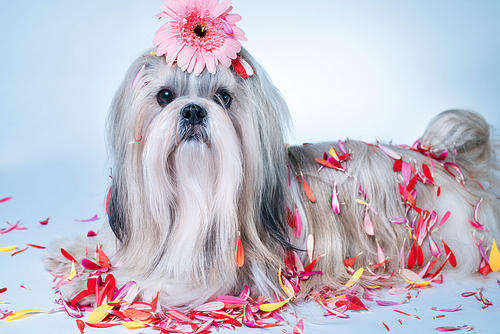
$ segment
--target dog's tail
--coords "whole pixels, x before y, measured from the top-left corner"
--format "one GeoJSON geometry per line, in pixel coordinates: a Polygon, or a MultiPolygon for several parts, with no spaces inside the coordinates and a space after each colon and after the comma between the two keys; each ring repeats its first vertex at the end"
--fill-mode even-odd
{"type": "Polygon", "coordinates": [[[434,118],[428,125],[420,141],[423,145],[428,146],[429,145],[436,155],[448,149],[448,161],[452,161],[463,167],[475,178],[482,181],[489,191],[500,195],[500,164],[498,158],[498,152],[500,152],[500,146],[498,140],[494,139],[492,134],[493,130],[483,117],[476,112],[464,110],[449,110],[443,112],[434,118]]]}

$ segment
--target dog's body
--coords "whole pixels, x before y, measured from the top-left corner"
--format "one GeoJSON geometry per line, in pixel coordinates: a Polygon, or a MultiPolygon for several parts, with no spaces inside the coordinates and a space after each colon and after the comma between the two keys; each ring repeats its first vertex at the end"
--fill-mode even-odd
{"type": "MultiPolygon", "coordinates": [[[[343,260],[362,252],[355,267],[377,263],[377,243],[391,261],[386,262],[386,274],[398,267],[399,253],[404,244],[411,246],[408,230],[417,214],[403,201],[398,184],[405,184],[400,173],[393,170],[395,160],[376,146],[349,140],[342,144],[332,143],[286,147],[284,139],[290,124],[290,117],[286,104],[263,70],[246,51],[239,55],[252,65],[256,75],[245,79],[238,77],[233,70],[219,66],[215,75],[203,71],[199,76],[183,72],[176,66],[168,66],[163,59],[146,53],[134,62],[115,98],[109,121],[110,144],[115,162],[108,209],[109,223],[96,238],[79,238],[56,241],[46,253],[44,264],[53,274],[62,275],[69,273],[72,264],[59,253],[62,247],[79,260],[85,257],[85,246],[100,243],[114,265],[121,264],[113,272],[120,285],[132,280],[140,286],[143,298],[151,300],[159,290],[161,306],[189,308],[222,294],[237,294],[246,283],[255,295],[261,294],[269,298],[283,293],[278,282],[278,271],[284,267],[283,256],[287,248],[294,248],[306,263],[307,236],[314,235],[314,256],[324,254],[315,267],[324,275],[315,275],[303,282],[302,291],[306,292],[315,287],[342,283],[350,275],[345,269],[343,260]],[[337,152],[348,152],[341,171],[322,166],[314,159],[323,157],[333,146],[337,152]],[[302,221],[302,230],[298,238],[287,222],[287,212],[298,213],[302,221]],[[245,254],[245,263],[240,269],[235,262],[235,247],[240,234],[245,254]],[[333,213],[331,200],[335,188],[340,202],[340,213],[333,213]],[[374,235],[368,235],[363,225],[367,213],[373,224],[374,235]],[[304,191],[305,180],[317,200],[313,204],[304,191]],[[405,216],[409,224],[395,224],[390,221],[405,216]]],[[[451,153],[445,161],[456,161],[461,167],[465,180],[464,186],[444,170],[440,160],[435,160],[434,185],[417,182],[413,195],[419,208],[436,212],[440,220],[450,210],[451,216],[439,229],[428,232],[439,242],[441,235],[456,255],[459,272],[470,273],[478,270],[480,255],[468,219],[472,219],[474,207],[480,199],[479,220],[489,232],[475,231],[476,242],[484,235],[484,243],[490,245],[494,236],[500,239],[500,208],[498,181],[498,164],[489,137],[489,128],[482,117],[470,112],[450,111],[439,115],[429,126],[421,140],[426,152],[457,151],[457,155],[451,153]],[[440,184],[441,195],[435,195],[440,184]]],[[[400,155],[415,168],[431,164],[431,158],[415,150],[390,146],[390,150],[400,155]]],[[[63,297],[70,299],[85,286],[85,275],[74,277],[75,283],[61,286],[63,297]]],[[[426,237],[421,247],[425,255],[430,253],[426,237]]]]}

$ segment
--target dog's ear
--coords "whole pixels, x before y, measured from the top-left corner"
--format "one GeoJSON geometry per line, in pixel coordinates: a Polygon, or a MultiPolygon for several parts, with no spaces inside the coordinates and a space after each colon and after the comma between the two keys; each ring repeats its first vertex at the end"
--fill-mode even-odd
{"type": "Polygon", "coordinates": [[[259,230],[270,237],[270,242],[277,243],[285,248],[290,248],[286,218],[286,194],[288,178],[285,150],[285,138],[291,127],[291,117],[286,103],[282,95],[272,82],[264,69],[243,47],[239,56],[246,60],[254,70],[254,75],[244,79],[238,78],[248,94],[249,104],[254,109],[252,114],[257,125],[257,139],[260,145],[261,157],[261,173],[259,177],[261,182],[260,189],[260,201],[258,209],[260,213],[259,222],[259,230]]]}
{"type": "Polygon", "coordinates": [[[134,96],[136,96],[138,91],[142,90],[143,84],[137,84],[147,79],[147,75],[152,76],[160,65],[161,58],[151,54],[152,50],[148,50],[141,56],[137,58],[129,68],[123,80],[114,97],[108,118],[107,125],[107,139],[110,156],[114,161],[113,171],[114,175],[110,193],[106,208],[108,213],[109,224],[117,238],[122,242],[126,242],[128,238],[127,231],[127,197],[128,192],[127,185],[121,178],[125,171],[126,162],[130,160],[130,156],[132,151],[127,144],[134,135],[133,130],[129,123],[131,122],[131,110],[133,103],[134,96]]]}

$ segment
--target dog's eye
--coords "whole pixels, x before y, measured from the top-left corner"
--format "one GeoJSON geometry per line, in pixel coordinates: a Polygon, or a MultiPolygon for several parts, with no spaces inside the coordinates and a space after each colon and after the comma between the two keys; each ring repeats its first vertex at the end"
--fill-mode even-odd
{"type": "Polygon", "coordinates": [[[157,95],[157,100],[160,106],[166,105],[173,101],[174,99],[174,95],[171,90],[167,89],[162,89],[157,95]]]}
{"type": "Polygon", "coordinates": [[[232,97],[229,94],[229,93],[222,91],[221,91],[217,93],[215,97],[215,101],[222,106],[228,109],[232,101],[232,97]]]}

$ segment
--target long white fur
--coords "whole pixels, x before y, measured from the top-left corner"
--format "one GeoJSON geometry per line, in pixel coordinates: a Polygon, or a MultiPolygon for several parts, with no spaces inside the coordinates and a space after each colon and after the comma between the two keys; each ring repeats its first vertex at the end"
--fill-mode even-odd
{"type": "MultiPolygon", "coordinates": [[[[304,294],[316,287],[339,284],[348,277],[343,264],[344,259],[363,251],[358,265],[367,265],[376,258],[376,240],[391,260],[389,268],[397,267],[397,256],[408,234],[404,227],[390,223],[391,219],[405,216],[405,209],[398,191],[398,174],[392,171],[393,160],[379,150],[355,141],[347,141],[346,146],[354,155],[348,163],[348,173],[319,168],[315,160],[337,144],[328,143],[284,148],[284,139],[291,123],[286,104],[263,68],[243,49],[240,55],[252,65],[256,74],[243,80],[230,69],[219,66],[215,75],[204,72],[197,76],[182,72],[176,65],[169,67],[162,58],[145,53],[133,63],[115,97],[108,122],[110,150],[114,161],[110,211],[111,228],[105,226],[96,239],[78,238],[55,241],[45,254],[44,265],[56,275],[68,274],[71,264],[59,253],[62,247],[79,260],[85,257],[85,246],[93,247],[99,242],[114,264],[121,264],[113,272],[119,285],[134,279],[141,288],[141,298],[151,299],[160,291],[160,304],[164,307],[190,308],[222,294],[236,294],[247,283],[255,294],[271,298],[280,293],[277,275],[287,243],[303,251],[308,233],[315,235],[315,255],[327,254],[317,265],[324,275],[313,276],[303,287],[304,294]],[[202,106],[207,112],[204,136],[201,141],[183,140],[179,134],[182,107],[193,103],[202,106]],[[299,210],[304,225],[301,237],[297,239],[286,228],[285,211],[286,205],[299,210]],[[379,212],[371,215],[375,228],[375,237],[367,236],[362,227],[365,207],[355,200],[364,199],[379,212]],[[309,202],[295,176],[303,174],[317,198],[316,204],[309,202]],[[235,244],[240,232],[245,252],[245,266],[238,268],[235,262],[235,244]],[[176,98],[165,107],[158,104],[156,94],[165,87],[175,92],[176,98]],[[234,98],[227,110],[217,103],[216,94],[219,89],[227,90],[234,98]],[[335,183],[342,203],[340,214],[333,214],[329,204],[335,183]],[[365,191],[367,198],[360,197],[359,186],[365,191]],[[131,145],[132,139],[143,137],[131,145]]],[[[435,180],[443,189],[439,199],[433,186],[418,184],[417,205],[428,210],[435,209],[441,218],[447,210],[452,212],[451,219],[432,235],[436,241],[442,236],[455,252],[462,274],[478,270],[479,256],[467,218],[471,217],[474,205],[481,197],[480,220],[490,232],[475,234],[490,243],[495,235],[500,240],[499,170],[494,141],[490,140],[489,127],[481,116],[467,111],[449,111],[432,120],[421,141],[439,151],[457,149],[459,155],[448,158],[459,162],[466,175],[466,189],[437,165],[435,180]],[[469,172],[485,186],[484,191],[468,176],[469,172]]],[[[84,277],[77,277],[74,283],[61,287],[62,296],[69,299],[85,287],[84,277]]],[[[418,164],[429,163],[427,156],[405,149],[391,148],[418,164]]]]}

